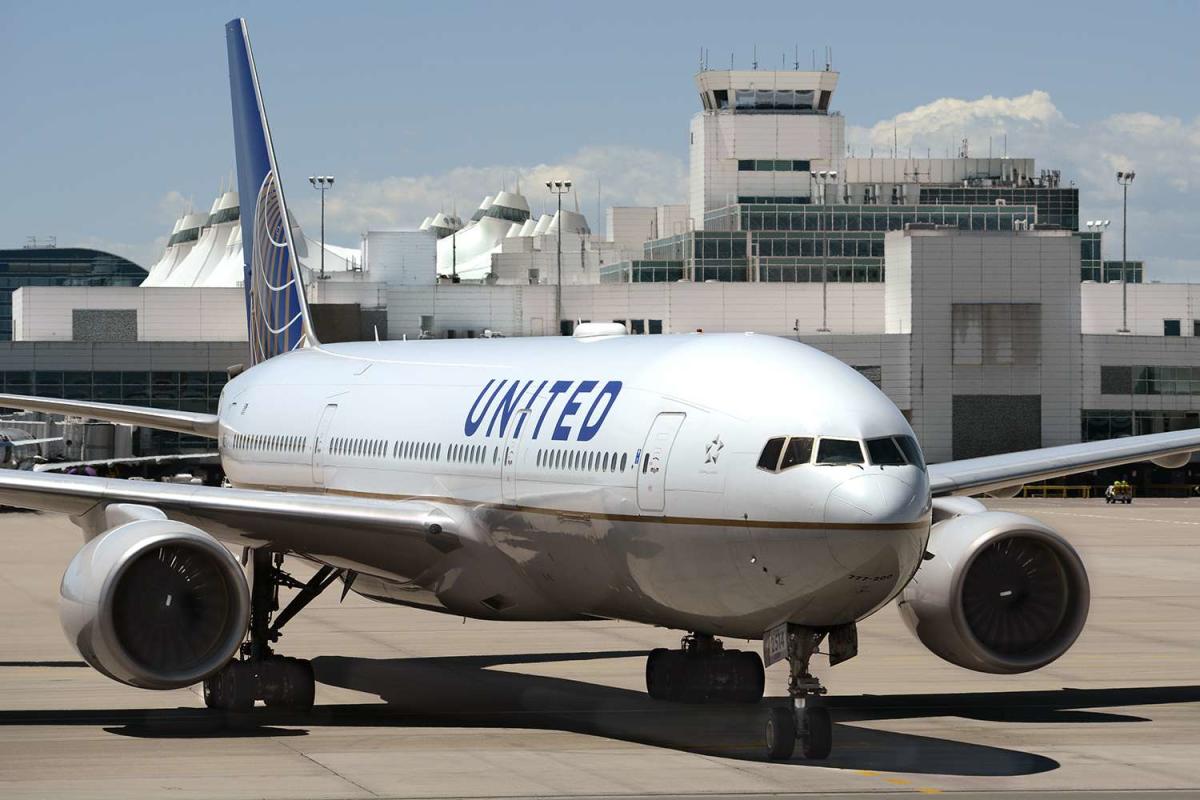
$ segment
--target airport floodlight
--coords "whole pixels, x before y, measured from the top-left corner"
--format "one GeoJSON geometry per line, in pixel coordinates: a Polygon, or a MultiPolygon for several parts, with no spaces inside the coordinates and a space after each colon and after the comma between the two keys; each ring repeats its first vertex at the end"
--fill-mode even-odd
{"type": "Polygon", "coordinates": [[[1111,223],[1111,221],[1106,219],[1101,222],[1104,227],[1108,227],[1111,223]]]}
{"type": "Polygon", "coordinates": [[[320,176],[309,176],[310,183],[313,187],[321,192],[321,240],[320,279],[326,279],[324,259],[325,255],[325,192],[334,184],[334,176],[322,175],[320,176]]]}
{"type": "Polygon", "coordinates": [[[561,212],[562,208],[562,196],[571,190],[572,182],[568,179],[559,179],[546,182],[547,189],[557,197],[557,211],[556,250],[557,278],[555,286],[555,305],[556,317],[560,333],[562,332],[562,240],[563,228],[561,212]]]}
{"type": "Polygon", "coordinates": [[[1122,242],[1121,276],[1122,292],[1122,325],[1118,333],[1130,334],[1127,321],[1127,257],[1128,189],[1135,177],[1135,171],[1118,171],[1116,175],[1118,184],[1122,187],[1123,195],[1122,242]]]}
{"type": "Polygon", "coordinates": [[[839,173],[835,170],[829,172],[829,175],[831,180],[836,181],[838,174],[839,173]]]}

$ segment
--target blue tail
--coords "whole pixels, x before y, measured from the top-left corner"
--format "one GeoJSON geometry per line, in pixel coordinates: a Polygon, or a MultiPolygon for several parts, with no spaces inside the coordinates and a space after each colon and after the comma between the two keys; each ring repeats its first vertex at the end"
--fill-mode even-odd
{"type": "Polygon", "coordinates": [[[312,326],[285,202],[246,26],[244,19],[235,19],[226,24],[226,32],[243,245],[246,300],[251,364],[257,364],[281,353],[318,344],[312,326]]]}

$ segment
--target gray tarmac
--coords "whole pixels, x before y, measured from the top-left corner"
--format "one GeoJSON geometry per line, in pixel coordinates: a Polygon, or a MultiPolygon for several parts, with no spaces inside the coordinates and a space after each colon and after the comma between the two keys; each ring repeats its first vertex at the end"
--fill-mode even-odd
{"type": "MultiPolygon", "coordinates": [[[[118,685],[86,667],[63,637],[57,619],[57,582],[82,538],[66,518],[17,512],[0,518],[0,797],[130,798],[441,797],[679,797],[912,795],[962,792],[964,797],[997,798],[1028,792],[1050,797],[1200,797],[1200,501],[1145,499],[1123,508],[1097,500],[1008,500],[990,504],[1035,515],[1059,529],[1080,549],[1092,578],[1093,602],[1087,627],[1072,652],[1043,670],[1022,676],[983,676],[942,663],[911,637],[890,606],[860,626],[860,655],[833,669],[818,661],[836,724],[834,754],[827,762],[768,763],[761,758],[761,708],[677,706],[649,700],[643,692],[644,655],[651,647],[675,645],[678,633],[625,623],[487,623],[380,605],[331,591],[287,626],[281,652],[314,659],[318,706],[310,715],[286,716],[263,708],[236,720],[206,711],[197,689],[149,693],[118,685]]],[[[768,671],[768,696],[783,697],[787,670],[781,663],[768,671]]]]}

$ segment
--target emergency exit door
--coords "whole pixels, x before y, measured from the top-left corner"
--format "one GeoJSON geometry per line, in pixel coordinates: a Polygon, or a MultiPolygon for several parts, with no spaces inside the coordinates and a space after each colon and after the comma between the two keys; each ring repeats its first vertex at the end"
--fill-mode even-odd
{"type": "Polygon", "coordinates": [[[643,512],[662,512],[665,507],[665,494],[667,471],[670,453],[679,430],[686,415],[682,413],[658,413],[652,425],[641,454],[641,460],[637,467],[638,471],[638,505],[643,512]]]}

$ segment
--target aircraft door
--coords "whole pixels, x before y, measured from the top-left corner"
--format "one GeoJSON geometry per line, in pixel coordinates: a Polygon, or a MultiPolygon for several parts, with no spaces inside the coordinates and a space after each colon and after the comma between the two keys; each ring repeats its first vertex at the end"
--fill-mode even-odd
{"type": "Polygon", "coordinates": [[[518,433],[523,431],[530,409],[526,408],[516,412],[509,426],[509,433],[502,447],[501,458],[501,471],[502,493],[503,503],[517,503],[516,475],[518,468],[518,460],[520,453],[520,437],[518,433]]]}
{"type": "Polygon", "coordinates": [[[338,404],[327,404],[322,413],[315,433],[312,463],[312,478],[314,486],[320,487],[324,485],[324,468],[328,461],[328,448],[329,430],[338,407],[338,404]]]}
{"type": "Polygon", "coordinates": [[[662,512],[665,507],[665,494],[666,472],[670,454],[677,434],[686,415],[681,413],[670,412],[657,415],[646,439],[638,469],[638,504],[642,511],[651,512],[662,512]]]}

